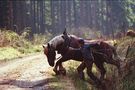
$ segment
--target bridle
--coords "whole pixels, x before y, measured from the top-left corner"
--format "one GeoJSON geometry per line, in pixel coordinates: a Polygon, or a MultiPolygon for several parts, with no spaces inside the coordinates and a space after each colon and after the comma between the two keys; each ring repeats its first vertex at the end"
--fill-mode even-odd
{"type": "Polygon", "coordinates": [[[60,50],[56,50],[59,52],[61,53],[59,54],[63,55],[58,57],[58,58],[55,59],[58,60],[63,57],[62,56],[63,56],[66,54],[69,49],[71,42],[71,37],[70,37],[66,35],[67,36],[62,36],[64,40],[64,42],[60,50]]]}

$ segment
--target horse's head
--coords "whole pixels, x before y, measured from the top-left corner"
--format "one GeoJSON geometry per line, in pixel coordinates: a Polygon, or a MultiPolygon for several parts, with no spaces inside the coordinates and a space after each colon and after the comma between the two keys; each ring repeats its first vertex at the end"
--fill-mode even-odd
{"type": "Polygon", "coordinates": [[[59,54],[63,54],[66,53],[67,47],[69,47],[78,48],[79,46],[79,42],[80,38],[78,38],[78,37],[73,35],[69,35],[66,31],[66,28],[64,32],[63,33],[63,34],[56,36],[52,39],[49,41],[47,45],[43,44],[44,52],[44,53],[47,57],[48,62],[50,66],[54,66],[55,61],[56,57],[56,52],[54,51],[58,51],[59,54]]]}
{"type": "Polygon", "coordinates": [[[64,48],[68,46],[67,44],[69,43],[69,39],[66,31],[64,31],[63,34],[56,36],[52,39],[49,41],[47,45],[45,44],[43,44],[44,52],[44,53],[47,57],[47,58],[49,65],[53,67],[55,62],[56,56],[56,51],[58,51],[61,55],[61,53],[64,49],[64,48]]]}
{"type": "Polygon", "coordinates": [[[54,66],[54,62],[56,58],[56,54],[55,50],[51,44],[50,46],[49,42],[47,45],[43,45],[44,50],[44,54],[48,57],[47,58],[49,65],[53,67],[54,66]]]}

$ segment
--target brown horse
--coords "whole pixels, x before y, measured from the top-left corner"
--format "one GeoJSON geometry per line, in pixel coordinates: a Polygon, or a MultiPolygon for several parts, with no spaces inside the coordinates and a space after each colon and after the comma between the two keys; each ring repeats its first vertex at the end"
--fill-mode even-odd
{"type": "MultiPolygon", "coordinates": [[[[103,65],[104,62],[115,65],[119,70],[120,64],[119,60],[114,60],[113,58],[113,54],[115,58],[116,56],[117,58],[117,54],[116,51],[114,47],[110,45],[105,42],[96,40],[97,41],[94,41],[90,40],[92,41],[85,40],[85,43],[90,44],[92,49],[93,49],[93,53],[92,51],[94,58],[94,62],[99,69],[100,69],[101,75],[100,79],[103,79],[106,72],[106,71],[103,65]]],[[[59,65],[61,66],[60,69],[62,72],[65,72],[65,70],[62,66],[62,62],[64,62],[68,60],[72,60],[71,59],[79,61],[83,61],[82,57],[80,60],[79,57],[80,56],[75,56],[75,53],[74,55],[75,57],[72,56],[73,53],[71,52],[74,50],[69,48],[67,52],[65,53],[64,53],[63,57],[59,59],[56,63],[55,68],[54,66],[54,70],[57,74],[57,69],[59,65]]],[[[73,48],[80,47],[79,40],[80,42],[81,38],[77,38],[76,36],[72,35],[70,35],[70,45],[71,45],[70,47],[75,47],[73,48]],[[75,46],[74,43],[76,44],[75,46]],[[74,42],[78,42],[76,43],[74,42]]],[[[84,70],[86,66],[85,63],[86,62],[82,62],[78,68],[77,69],[79,74],[82,79],[84,78],[83,70],[84,70]]]]}
{"type": "MultiPolygon", "coordinates": [[[[94,77],[93,76],[91,73],[91,69],[93,62],[89,62],[88,65],[84,62],[82,57],[77,57],[82,55],[79,55],[72,53],[76,51],[76,50],[72,49],[75,48],[79,48],[80,47],[80,43],[78,42],[82,39],[78,37],[73,35],[69,35],[65,32],[64,34],[57,36],[50,41],[49,41],[47,46],[43,45],[44,49],[44,53],[45,53],[48,59],[49,64],[50,66],[54,66],[55,55],[56,55],[55,52],[56,51],[62,55],[62,59],[61,57],[56,63],[55,67],[54,68],[54,70],[57,74],[58,70],[58,65],[60,70],[61,71],[65,71],[65,70],[62,65],[62,62],[64,62],[68,60],[72,59],[80,61],[82,61],[82,62],[78,68],[77,69],[81,78],[84,78],[84,75],[83,70],[87,67],[88,72],[87,72],[90,77],[94,77]],[[73,47],[73,48],[67,48],[70,47],[68,46],[73,47]],[[65,42],[66,40],[66,44],[65,42]]],[[[103,66],[103,63],[106,62],[114,65],[118,67],[119,68],[120,66],[119,61],[113,59],[113,55],[116,56],[117,56],[116,50],[115,50],[113,46],[111,46],[108,44],[102,41],[91,41],[85,40],[85,43],[92,44],[92,48],[95,50],[92,50],[96,53],[93,53],[94,58],[94,62],[98,68],[99,68],[101,73],[101,77],[99,78],[103,79],[106,71],[103,66]]]]}

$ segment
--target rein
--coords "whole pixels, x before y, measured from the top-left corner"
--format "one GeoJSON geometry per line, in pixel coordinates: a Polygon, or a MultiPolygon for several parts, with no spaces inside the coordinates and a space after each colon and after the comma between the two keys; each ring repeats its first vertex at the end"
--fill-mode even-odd
{"type": "Polygon", "coordinates": [[[55,59],[58,60],[61,58],[62,58],[63,55],[64,56],[66,54],[69,49],[71,41],[71,38],[69,37],[64,37],[66,38],[62,38],[64,39],[64,43],[62,47],[63,48],[57,49],[58,53],[60,53],[62,55],[55,59]]]}
{"type": "Polygon", "coordinates": [[[103,51],[105,50],[106,51],[113,50],[111,49],[102,49],[98,50],[95,51],[103,51]]]}

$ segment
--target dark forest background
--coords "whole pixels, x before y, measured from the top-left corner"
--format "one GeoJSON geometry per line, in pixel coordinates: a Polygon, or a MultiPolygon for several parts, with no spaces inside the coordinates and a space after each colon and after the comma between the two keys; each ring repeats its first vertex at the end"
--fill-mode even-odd
{"type": "Polygon", "coordinates": [[[118,31],[120,32],[124,32],[128,29],[130,28],[134,29],[135,27],[135,1],[133,0],[38,0],[0,0],[0,28],[4,28],[12,30],[18,33],[23,32],[27,27],[30,31],[31,35],[35,33],[41,33],[43,34],[47,32],[54,34],[62,33],[65,27],[70,31],[73,27],[76,33],[77,32],[78,32],[80,27],[90,28],[88,29],[93,30],[101,31],[104,35],[108,35],[118,31]]]}

